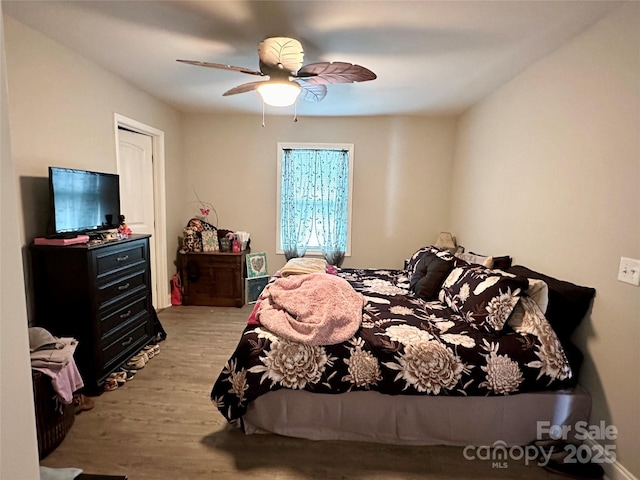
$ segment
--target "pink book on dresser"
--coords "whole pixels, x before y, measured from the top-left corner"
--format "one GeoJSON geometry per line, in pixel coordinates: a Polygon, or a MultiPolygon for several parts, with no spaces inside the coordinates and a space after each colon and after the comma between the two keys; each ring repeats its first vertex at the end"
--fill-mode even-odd
{"type": "Polygon", "coordinates": [[[77,237],[71,238],[53,238],[39,237],[34,239],[34,245],[44,245],[63,246],[82,243],[87,243],[89,240],[89,236],[85,235],[78,235],[77,237]]]}

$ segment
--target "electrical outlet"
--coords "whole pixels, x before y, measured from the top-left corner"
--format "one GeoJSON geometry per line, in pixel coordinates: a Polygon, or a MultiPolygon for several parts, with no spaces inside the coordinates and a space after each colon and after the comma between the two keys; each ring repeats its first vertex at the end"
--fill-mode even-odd
{"type": "Polygon", "coordinates": [[[640,286],[640,260],[633,259],[624,257],[621,257],[618,278],[619,281],[631,284],[631,285],[640,286]]]}

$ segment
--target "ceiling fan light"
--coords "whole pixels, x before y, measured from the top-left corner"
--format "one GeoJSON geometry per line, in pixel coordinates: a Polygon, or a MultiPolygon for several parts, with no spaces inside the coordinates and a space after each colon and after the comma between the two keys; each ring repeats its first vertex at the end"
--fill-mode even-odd
{"type": "Polygon", "coordinates": [[[290,81],[288,82],[266,82],[257,88],[258,92],[266,104],[277,107],[286,107],[294,104],[300,92],[301,88],[299,84],[295,82],[290,81]]]}

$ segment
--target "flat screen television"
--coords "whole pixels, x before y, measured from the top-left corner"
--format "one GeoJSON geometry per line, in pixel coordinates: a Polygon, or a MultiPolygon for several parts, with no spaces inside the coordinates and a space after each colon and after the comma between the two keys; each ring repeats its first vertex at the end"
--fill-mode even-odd
{"type": "Polygon", "coordinates": [[[114,228],[118,226],[120,211],[120,199],[119,176],[114,174],[49,166],[49,180],[51,215],[51,234],[66,234],[87,233],[114,228]]]}

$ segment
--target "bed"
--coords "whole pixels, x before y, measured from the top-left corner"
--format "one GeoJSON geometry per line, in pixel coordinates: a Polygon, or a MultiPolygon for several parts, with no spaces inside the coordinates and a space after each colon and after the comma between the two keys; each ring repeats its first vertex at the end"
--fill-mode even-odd
{"type": "Polygon", "coordinates": [[[401,270],[375,269],[333,269],[315,265],[306,270],[290,263],[271,279],[255,306],[237,346],[212,387],[211,400],[227,421],[249,433],[276,433],[300,438],[358,440],[411,445],[489,445],[499,441],[509,445],[524,445],[540,437],[540,427],[588,421],[591,406],[589,394],[576,381],[581,355],[568,338],[587,312],[595,290],[555,279],[521,266],[502,265],[503,270],[474,263],[429,245],[417,251],[401,270]]]}

